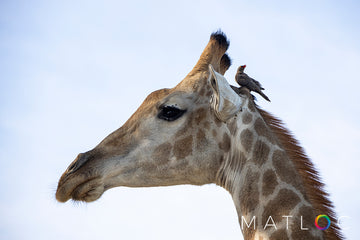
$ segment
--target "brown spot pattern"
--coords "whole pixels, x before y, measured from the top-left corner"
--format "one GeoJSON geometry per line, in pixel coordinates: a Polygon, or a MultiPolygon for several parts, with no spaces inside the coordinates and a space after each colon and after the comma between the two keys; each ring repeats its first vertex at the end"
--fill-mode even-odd
{"type": "MultiPolygon", "coordinates": [[[[288,156],[295,165],[297,173],[301,180],[301,186],[296,186],[299,191],[303,193],[305,199],[311,202],[320,214],[321,213],[331,216],[334,210],[331,202],[328,197],[324,188],[323,184],[319,178],[319,175],[312,162],[305,153],[303,149],[289,131],[283,125],[282,121],[265,111],[258,109],[258,111],[272,130],[276,135],[276,138],[286,151],[288,156]]],[[[331,225],[330,229],[322,232],[325,237],[329,239],[344,239],[341,232],[337,225],[331,225]]]]}
{"type": "Polygon", "coordinates": [[[188,128],[191,128],[193,125],[193,121],[195,113],[193,112],[191,112],[188,117],[187,122],[186,124],[188,128]]]}
{"type": "Polygon", "coordinates": [[[170,155],[172,146],[171,145],[170,143],[163,143],[156,148],[152,154],[152,159],[156,161],[156,163],[161,165],[167,163],[169,160],[170,155]]]}
{"type": "Polygon", "coordinates": [[[281,189],[277,195],[275,199],[271,200],[265,207],[264,209],[265,209],[262,216],[262,227],[264,227],[270,215],[273,219],[275,223],[276,223],[280,222],[283,218],[281,217],[284,216],[289,215],[290,211],[294,209],[296,205],[300,202],[300,199],[295,192],[292,191],[287,189],[281,189]]]}
{"type": "Polygon", "coordinates": [[[289,159],[284,151],[276,150],[273,154],[272,161],[277,173],[281,180],[292,185],[296,187],[298,187],[302,185],[301,180],[296,171],[295,168],[290,159],[289,159]]]}
{"type": "Polygon", "coordinates": [[[258,135],[261,136],[265,137],[267,139],[272,143],[274,143],[275,140],[273,135],[270,130],[266,125],[264,121],[260,118],[259,118],[255,121],[254,126],[255,130],[258,135]]]}
{"type": "Polygon", "coordinates": [[[240,136],[240,140],[243,147],[244,147],[245,151],[249,152],[252,146],[253,140],[253,133],[248,129],[246,129],[242,132],[241,132],[240,136]]]}
{"type": "Polygon", "coordinates": [[[273,193],[273,192],[278,184],[277,178],[276,175],[273,170],[267,170],[263,175],[262,189],[262,193],[265,197],[273,193]]]}
{"type": "Polygon", "coordinates": [[[180,159],[175,166],[173,170],[176,171],[180,170],[181,169],[186,169],[189,165],[189,161],[188,161],[185,159],[180,159]]]}
{"type": "Polygon", "coordinates": [[[301,215],[303,218],[303,225],[304,227],[309,226],[313,226],[314,221],[316,217],[316,214],[315,214],[313,209],[309,206],[302,206],[299,210],[298,216],[300,217],[301,215]]]}
{"type": "Polygon", "coordinates": [[[243,124],[249,124],[252,120],[253,116],[252,118],[252,115],[248,112],[247,111],[243,114],[242,119],[243,124]]]}
{"type": "Polygon", "coordinates": [[[181,129],[176,132],[175,137],[175,138],[179,138],[179,137],[183,136],[188,133],[189,129],[189,128],[186,124],[185,126],[181,128],[181,129]]]}
{"type": "Polygon", "coordinates": [[[196,140],[196,147],[197,149],[202,148],[205,146],[206,146],[207,140],[206,142],[205,134],[203,130],[199,129],[198,133],[197,131],[196,140]]]}
{"type": "Polygon", "coordinates": [[[268,158],[270,150],[269,146],[264,142],[260,140],[259,140],[255,143],[253,153],[253,160],[257,165],[262,166],[264,163],[268,158]]]}
{"type": "Polygon", "coordinates": [[[245,215],[254,211],[258,205],[259,203],[259,191],[258,189],[259,173],[251,170],[252,169],[249,169],[246,174],[245,179],[245,181],[240,192],[240,202],[243,215],[245,215]]]}
{"type": "Polygon", "coordinates": [[[210,129],[210,125],[209,121],[204,121],[203,124],[204,129],[209,130],[210,129]]]}
{"type": "Polygon", "coordinates": [[[225,152],[228,152],[230,150],[231,142],[229,135],[226,133],[224,133],[222,141],[219,144],[219,148],[225,152]]]}
{"type": "Polygon", "coordinates": [[[201,108],[196,111],[194,121],[195,119],[195,124],[199,125],[202,121],[206,118],[207,112],[205,108],[201,108]]]}
{"type": "Polygon", "coordinates": [[[191,154],[192,154],[192,149],[193,137],[190,135],[175,142],[173,152],[176,158],[178,159],[182,159],[186,157],[191,154]]]}
{"type": "MultiPolygon", "coordinates": [[[[311,207],[307,206],[302,206],[299,210],[298,215],[297,213],[295,217],[292,221],[292,223],[290,226],[292,233],[291,235],[293,239],[320,239],[316,237],[315,237],[310,233],[312,229],[319,233],[320,229],[319,231],[314,225],[314,221],[316,217],[316,215],[311,207]],[[303,219],[302,222],[302,227],[304,228],[308,228],[309,230],[308,231],[302,230],[301,229],[301,215],[303,219]]],[[[321,223],[319,223],[322,227],[321,223]]]]}
{"type": "MultiPolygon", "coordinates": [[[[154,163],[156,162],[144,161],[139,163],[139,168],[147,169],[146,170],[146,172],[155,172],[158,168],[157,164],[154,163]]],[[[133,171],[128,171],[131,172],[133,171]]]]}

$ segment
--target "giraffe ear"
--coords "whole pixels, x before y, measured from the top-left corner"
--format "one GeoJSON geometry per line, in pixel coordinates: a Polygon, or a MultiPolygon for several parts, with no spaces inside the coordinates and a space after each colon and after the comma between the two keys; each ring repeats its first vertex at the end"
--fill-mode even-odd
{"type": "Polygon", "coordinates": [[[224,76],[220,74],[215,71],[210,63],[209,68],[210,73],[209,76],[208,81],[213,90],[213,94],[211,98],[211,105],[216,115],[221,121],[225,122],[235,115],[235,114],[241,110],[242,101],[239,95],[232,89],[224,76]]]}

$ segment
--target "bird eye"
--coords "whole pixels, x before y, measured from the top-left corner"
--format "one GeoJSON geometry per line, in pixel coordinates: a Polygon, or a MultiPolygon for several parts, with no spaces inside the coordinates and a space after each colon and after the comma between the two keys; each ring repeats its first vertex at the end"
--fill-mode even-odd
{"type": "Polygon", "coordinates": [[[181,117],[186,111],[173,106],[165,106],[163,107],[162,107],[158,115],[158,118],[168,121],[173,121],[181,117]]]}

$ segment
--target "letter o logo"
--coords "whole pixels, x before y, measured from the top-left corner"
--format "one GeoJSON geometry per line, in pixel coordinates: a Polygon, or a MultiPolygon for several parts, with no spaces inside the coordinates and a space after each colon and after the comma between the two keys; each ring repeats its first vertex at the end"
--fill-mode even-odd
{"type": "Polygon", "coordinates": [[[325,230],[329,228],[331,223],[331,222],[330,218],[326,215],[321,214],[323,215],[318,215],[315,220],[315,225],[318,229],[323,230],[325,230]],[[327,221],[327,225],[324,227],[320,227],[318,223],[319,219],[322,219],[320,218],[325,218],[327,221]]]}

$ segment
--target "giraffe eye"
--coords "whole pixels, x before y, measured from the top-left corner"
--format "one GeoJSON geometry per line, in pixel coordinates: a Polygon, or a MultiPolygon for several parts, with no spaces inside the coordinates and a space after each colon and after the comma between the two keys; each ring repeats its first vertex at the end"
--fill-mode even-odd
{"type": "Polygon", "coordinates": [[[162,107],[158,115],[158,118],[168,121],[173,121],[181,117],[186,111],[173,106],[165,106],[163,107],[162,107]]]}

